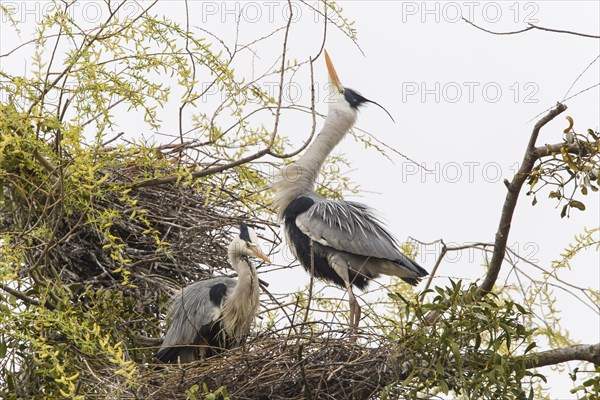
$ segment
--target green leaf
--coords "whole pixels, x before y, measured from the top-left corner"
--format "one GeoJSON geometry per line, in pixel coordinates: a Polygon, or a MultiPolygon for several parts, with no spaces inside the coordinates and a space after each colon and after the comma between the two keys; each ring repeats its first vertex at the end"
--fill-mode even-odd
{"type": "Polygon", "coordinates": [[[581,202],[576,200],[571,200],[569,204],[571,207],[576,208],[582,211],[586,210],[585,209],[585,205],[581,202]]]}
{"type": "Polygon", "coordinates": [[[497,379],[496,378],[496,371],[494,368],[490,373],[489,371],[488,377],[491,384],[496,383],[497,379]]]}
{"type": "Polygon", "coordinates": [[[456,361],[458,363],[461,358],[461,356],[460,351],[458,345],[453,341],[451,340],[450,339],[448,344],[451,350],[456,361]]]}
{"type": "Polygon", "coordinates": [[[570,390],[570,393],[575,393],[579,391],[585,390],[585,387],[582,385],[578,385],[580,386],[575,387],[570,390]]]}
{"type": "Polygon", "coordinates": [[[546,376],[542,374],[538,373],[532,375],[533,378],[539,378],[545,383],[547,383],[548,382],[546,376]]]}
{"type": "Polygon", "coordinates": [[[567,151],[565,147],[561,147],[561,149],[560,149],[563,159],[567,164],[571,170],[576,171],[578,170],[578,168],[570,154],[567,151]]]}
{"type": "Polygon", "coordinates": [[[537,346],[538,345],[534,342],[533,342],[529,344],[525,350],[524,353],[525,354],[527,353],[537,346]]]}
{"type": "Polygon", "coordinates": [[[574,126],[574,122],[571,116],[566,116],[567,121],[568,119],[569,125],[563,132],[565,133],[569,133],[573,127],[574,126]]]}
{"type": "Polygon", "coordinates": [[[440,388],[444,394],[448,394],[449,390],[449,388],[447,384],[444,380],[440,380],[438,381],[440,388]]]}
{"type": "Polygon", "coordinates": [[[402,385],[402,386],[406,386],[410,383],[414,376],[416,371],[416,369],[413,369],[408,376],[408,377],[403,380],[402,385]]]}
{"type": "Polygon", "coordinates": [[[478,334],[475,338],[475,342],[474,347],[475,350],[479,349],[479,348],[481,344],[481,335],[478,334]]]}

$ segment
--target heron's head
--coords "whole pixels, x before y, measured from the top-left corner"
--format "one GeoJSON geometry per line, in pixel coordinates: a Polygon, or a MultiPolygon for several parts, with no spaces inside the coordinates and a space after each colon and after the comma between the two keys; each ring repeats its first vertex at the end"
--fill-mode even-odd
{"type": "Polygon", "coordinates": [[[330,84],[330,107],[338,107],[350,109],[355,112],[362,106],[368,103],[374,104],[383,109],[394,122],[394,120],[390,113],[382,106],[376,102],[366,98],[357,92],[355,90],[343,87],[327,51],[324,51],[329,76],[330,84]]]}
{"type": "Polygon", "coordinates": [[[239,257],[246,256],[251,256],[259,258],[266,262],[270,262],[269,258],[260,248],[258,242],[258,238],[254,230],[243,223],[241,223],[239,229],[240,230],[239,234],[234,237],[229,247],[229,251],[230,255],[239,257]]]}

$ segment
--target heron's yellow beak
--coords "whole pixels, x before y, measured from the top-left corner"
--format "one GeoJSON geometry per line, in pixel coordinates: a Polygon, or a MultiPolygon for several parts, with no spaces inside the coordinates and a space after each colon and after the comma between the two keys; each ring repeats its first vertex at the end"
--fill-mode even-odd
{"type": "Polygon", "coordinates": [[[342,89],[342,85],[337,74],[332,62],[326,50],[324,51],[326,63],[330,79],[330,80],[338,89],[342,89]]]}
{"type": "Polygon", "coordinates": [[[263,253],[261,249],[257,247],[253,247],[251,251],[252,251],[253,255],[254,255],[259,258],[268,263],[270,263],[270,259],[268,257],[265,253],[263,253]]]}

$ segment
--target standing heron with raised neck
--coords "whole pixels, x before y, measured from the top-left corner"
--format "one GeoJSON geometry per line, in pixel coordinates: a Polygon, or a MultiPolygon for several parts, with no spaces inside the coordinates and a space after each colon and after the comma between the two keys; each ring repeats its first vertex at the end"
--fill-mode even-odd
{"type": "Polygon", "coordinates": [[[411,285],[416,285],[422,277],[428,275],[427,271],[401,252],[397,241],[368,207],[360,203],[328,199],[315,193],[315,183],[321,168],[329,154],[354,125],[359,107],[371,103],[385,109],[377,103],[367,99],[353,90],[343,87],[326,50],[325,58],[329,76],[331,93],[328,113],[322,129],[313,142],[299,159],[282,170],[274,185],[276,192],[274,202],[279,218],[283,222],[286,241],[292,252],[306,270],[315,276],[347,289],[350,308],[350,325],[353,330],[358,327],[361,310],[353,292],[353,286],[362,290],[366,288],[370,280],[382,274],[398,277],[411,285]]]}
{"type": "Polygon", "coordinates": [[[256,270],[248,257],[255,256],[269,263],[269,259],[260,249],[255,232],[242,222],[239,234],[233,238],[228,248],[229,262],[238,274],[237,278],[220,277],[197,282],[185,287],[173,296],[171,307],[168,313],[169,327],[156,358],[162,363],[187,363],[217,354],[223,350],[240,345],[254,322],[259,305],[259,281],[256,270]]]}

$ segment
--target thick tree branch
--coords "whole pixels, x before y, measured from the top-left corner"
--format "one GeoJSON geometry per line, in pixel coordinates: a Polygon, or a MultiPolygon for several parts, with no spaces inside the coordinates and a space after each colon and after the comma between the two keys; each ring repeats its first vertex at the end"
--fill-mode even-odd
{"type": "MultiPolygon", "coordinates": [[[[561,150],[565,145],[564,141],[563,143],[557,143],[555,144],[536,147],[535,151],[537,155],[537,158],[541,158],[549,156],[553,154],[560,154],[561,150]]],[[[587,149],[578,145],[577,143],[573,143],[566,148],[566,152],[573,154],[587,154],[587,149]]],[[[596,140],[595,145],[597,145],[600,143],[596,140]]]]}
{"type": "Polygon", "coordinates": [[[536,160],[538,159],[538,153],[535,145],[541,128],[558,115],[568,108],[559,102],[550,112],[536,123],[533,129],[520,169],[507,186],[508,190],[502,211],[499,224],[494,243],[494,250],[487,274],[478,290],[478,294],[482,295],[491,291],[499,273],[506,251],[506,246],[513,216],[521,188],[531,172],[536,160]]]}
{"type": "Polygon", "coordinates": [[[600,343],[597,344],[587,344],[575,345],[531,354],[527,357],[535,356],[526,361],[526,368],[530,369],[557,364],[570,361],[587,361],[600,366],[600,343]]]}

